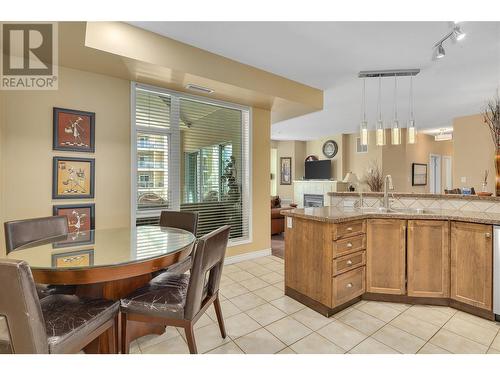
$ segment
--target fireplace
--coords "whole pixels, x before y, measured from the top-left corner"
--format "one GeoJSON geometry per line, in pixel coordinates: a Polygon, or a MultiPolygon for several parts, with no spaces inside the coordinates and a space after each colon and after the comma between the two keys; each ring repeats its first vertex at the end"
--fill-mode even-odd
{"type": "Polygon", "coordinates": [[[304,207],[323,207],[324,205],[324,196],[321,194],[304,194],[304,207]]]}

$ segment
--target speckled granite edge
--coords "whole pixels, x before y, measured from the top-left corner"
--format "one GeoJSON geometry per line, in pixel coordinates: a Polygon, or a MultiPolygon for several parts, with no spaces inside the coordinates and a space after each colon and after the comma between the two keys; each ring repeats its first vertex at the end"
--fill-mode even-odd
{"type": "MultiPolygon", "coordinates": [[[[453,199],[476,200],[487,201],[500,202],[500,197],[492,196],[463,195],[455,194],[436,194],[416,193],[412,193],[390,192],[390,197],[403,198],[411,198],[434,199],[453,199]]],[[[343,197],[359,197],[359,192],[328,192],[327,194],[330,196],[343,197]]],[[[363,192],[363,197],[383,197],[384,194],[381,192],[363,192]]]]}
{"type": "Polygon", "coordinates": [[[419,214],[413,213],[389,212],[391,213],[365,213],[353,210],[351,211],[334,209],[329,207],[324,207],[320,208],[315,208],[288,210],[280,212],[285,216],[294,217],[329,223],[340,223],[355,220],[378,218],[385,218],[413,220],[445,220],[467,222],[483,224],[500,225],[500,214],[493,214],[455,211],[437,210],[432,212],[419,214]]]}

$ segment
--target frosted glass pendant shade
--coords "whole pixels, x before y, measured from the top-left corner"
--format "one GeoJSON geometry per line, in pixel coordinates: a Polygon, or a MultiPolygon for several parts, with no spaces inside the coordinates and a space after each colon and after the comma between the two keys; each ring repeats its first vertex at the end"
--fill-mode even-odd
{"type": "Polygon", "coordinates": [[[407,143],[410,144],[416,144],[417,142],[417,130],[415,126],[415,122],[411,120],[408,122],[407,133],[407,143]]]}
{"type": "Polygon", "coordinates": [[[385,131],[383,121],[379,120],[377,123],[376,132],[376,145],[379,146],[384,146],[386,142],[385,135],[385,131]]]}
{"type": "Polygon", "coordinates": [[[394,121],[393,126],[391,129],[391,141],[392,145],[400,145],[401,143],[401,130],[399,127],[399,123],[398,121],[394,121]]]}
{"type": "Polygon", "coordinates": [[[360,127],[360,144],[364,146],[367,145],[368,145],[368,124],[366,121],[362,121],[360,127]]]}

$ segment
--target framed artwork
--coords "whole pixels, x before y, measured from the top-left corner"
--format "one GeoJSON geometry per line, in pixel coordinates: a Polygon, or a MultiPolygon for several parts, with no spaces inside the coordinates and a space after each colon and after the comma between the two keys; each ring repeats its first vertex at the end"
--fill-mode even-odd
{"type": "Polygon", "coordinates": [[[84,250],[72,251],[68,252],[52,254],[51,259],[52,267],[55,268],[81,267],[86,267],[94,265],[94,249],[86,249],[84,250]]]}
{"type": "Polygon", "coordinates": [[[327,140],[323,145],[322,149],[323,153],[327,158],[331,158],[335,157],[338,152],[338,144],[333,140],[327,140]]]}
{"type": "Polygon", "coordinates": [[[95,149],[95,113],[59,108],[53,108],[53,150],[67,151],[88,152],[94,153],[95,149]]]}
{"type": "Polygon", "coordinates": [[[412,164],[412,186],[423,186],[427,185],[427,164],[413,163],[412,164]]]}
{"type": "Polygon", "coordinates": [[[68,219],[68,224],[70,233],[76,233],[82,231],[86,231],[90,230],[95,229],[95,204],[91,203],[86,204],[68,205],[57,205],[53,206],[53,216],[66,216],[68,219]]]}
{"type": "Polygon", "coordinates": [[[53,164],[52,199],[77,199],[94,198],[95,159],[60,157],[53,157],[53,164]]]}
{"type": "Polygon", "coordinates": [[[280,184],[283,185],[291,185],[292,183],[292,179],[291,164],[292,158],[290,157],[281,157],[280,160],[280,184]]]}

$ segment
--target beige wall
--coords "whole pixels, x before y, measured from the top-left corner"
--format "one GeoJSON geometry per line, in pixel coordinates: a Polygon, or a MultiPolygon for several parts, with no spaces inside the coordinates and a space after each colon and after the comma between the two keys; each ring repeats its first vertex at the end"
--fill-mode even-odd
{"type": "Polygon", "coordinates": [[[304,162],[306,155],[306,142],[300,141],[272,141],[271,147],[277,149],[277,193],[281,199],[293,200],[293,184],[289,185],[284,185],[280,184],[280,157],[292,157],[292,181],[302,179],[304,174],[304,162]]]}
{"type": "MultiPolygon", "coordinates": [[[[427,186],[412,186],[411,177],[412,163],[424,163],[430,165],[430,154],[434,154],[444,156],[453,156],[453,141],[435,141],[433,136],[419,133],[421,134],[417,134],[417,143],[414,145],[406,144],[406,165],[405,169],[407,174],[405,183],[402,187],[405,191],[419,193],[427,193],[430,191],[429,178],[427,186]]],[[[443,157],[441,163],[441,179],[442,193],[444,193],[445,182],[445,167],[443,157]]]]}
{"type": "MultiPolygon", "coordinates": [[[[89,202],[95,201],[96,206],[96,228],[125,227],[130,225],[130,83],[124,80],[60,67],[59,74],[59,91],[11,91],[3,95],[3,111],[4,123],[1,139],[2,206],[1,204],[2,221],[52,215],[52,205],[89,202]],[[52,151],[52,107],[59,107],[96,112],[96,154],[52,151]],[[57,155],[64,156],[95,158],[95,200],[51,200],[52,174],[52,158],[57,155]]],[[[3,237],[0,245],[4,248],[3,237]]]]}
{"type": "Polygon", "coordinates": [[[477,191],[481,191],[482,185],[482,177],[485,170],[489,170],[488,185],[488,191],[495,193],[495,148],[488,127],[483,121],[482,115],[478,114],[474,115],[462,117],[454,119],[453,124],[454,131],[453,138],[454,147],[453,158],[453,187],[473,186],[477,191]],[[466,183],[461,182],[462,176],[466,178],[466,183]]]}
{"type": "MultiPolygon", "coordinates": [[[[93,200],[51,200],[52,158],[57,155],[91,157],[96,159],[95,196],[97,228],[126,227],[130,226],[130,173],[131,169],[130,154],[130,82],[122,79],[60,67],[59,76],[59,91],[15,91],[0,93],[0,221],[52,215],[52,205],[79,202],[89,202],[93,200]],[[52,110],[53,106],[96,112],[96,154],[52,151],[52,110]]],[[[253,108],[252,163],[253,169],[252,187],[253,201],[252,243],[228,248],[228,256],[270,248],[269,183],[270,111],[253,108]]],[[[0,243],[0,255],[5,251],[3,234],[0,243]]]]}
{"type": "MultiPolygon", "coordinates": [[[[325,159],[322,153],[322,147],[325,141],[329,139],[336,140],[339,146],[339,152],[333,160],[334,178],[341,181],[349,171],[355,172],[359,179],[363,179],[372,161],[378,163],[384,175],[391,174],[396,191],[407,192],[429,192],[429,185],[421,187],[411,185],[411,163],[424,163],[429,164],[429,157],[431,153],[446,156],[453,156],[453,145],[451,141],[435,142],[432,136],[419,133],[416,145],[406,145],[406,129],[402,129],[402,145],[390,145],[390,133],[388,129],[386,135],[387,145],[380,147],[375,145],[375,132],[370,130],[368,150],[366,153],[358,153],[356,149],[356,139],[360,136],[356,133],[329,136],[316,140],[307,142],[307,155],[313,154],[325,159]]],[[[361,187],[365,192],[370,189],[362,183],[361,187]]],[[[443,169],[442,183],[444,183],[444,167],[443,169]]]]}
{"type": "Polygon", "coordinates": [[[338,152],[334,158],[330,159],[332,162],[332,180],[342,180],[346,174],[345,168],[343,154],[344,156],[343,145],[343,138],[342,134],[338,134],[325,137],[315,140],[306,142],[306,155],[316,155],[321,160],[327,159],[324,155],[322,149],[325,142],[329,140],[334,140],[338,145],[338,152]]]}
{"type": "Polygon", "coordinates": [[[236,255],[252,251],[270,249],[271,245],[270,218],[270,186],[269,182],[270,170],[270,151],[271,143],[270,139],[271,125],[271,120],[270,111],[262,109],[253,108],[252,116],[253,120],[252,133],[252,195],[253,206],[252,219],[252,243],[229,248],[227,254],[229,256],[236,255]]]}
{"type": "MultiPolygon", "coordinates": [[[[345,151],[344,155],[345,167],[346,173],[350,171],[355,173],[360,180],[361,180],[366,173],[369,167],[371,162],[377,162],[379,166],[381,166],[382,160],[382,148],[375,145],[375,132],[369,132],[369,145],[366,153],[357,153],[356,146],[356,139],[360,136],[357,134],[346,134],[344,140],[345,151]]],[[[368,186],[362,185],[361,188],[365,191],[369,190],[368,186]]]]}

